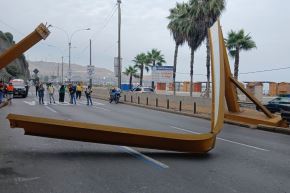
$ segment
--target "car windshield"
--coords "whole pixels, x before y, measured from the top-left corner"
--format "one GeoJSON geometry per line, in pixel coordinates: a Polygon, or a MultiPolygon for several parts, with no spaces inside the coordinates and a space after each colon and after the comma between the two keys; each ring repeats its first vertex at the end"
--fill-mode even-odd
{"type": "Polygon", "coordinates": [[[284,98],[281,98],[279,102],[284,103],[290,103],[290,98],[286,97],[282,97],[284,98]]]}
{"type": "Polygon", "coordinates": [[[151,88],[144,88],[144,91],[147,92],[153,92],[153,89],[151,88]]]}
{"type": "Polygon", "coordinates": [[[19,81],[15,82],[13,82],[11,83],[15,86],[24,86],[24,83],[19,81]]]}

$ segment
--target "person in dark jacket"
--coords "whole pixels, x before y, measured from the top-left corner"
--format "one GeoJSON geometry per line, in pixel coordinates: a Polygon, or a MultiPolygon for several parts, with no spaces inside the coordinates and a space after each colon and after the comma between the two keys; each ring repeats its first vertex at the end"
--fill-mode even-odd
{"type": "Polygon", "coordinates": [[[44,89],[43,84],[40,84],[38,88],[38,94],[39,100],[39,104],[44,104],[44,100],[43,102],[44,96],[44,89]]]}
{"type": "Polygon", "coordinates": [[[65,94],[65,86],[63,85],[62,84],[59,90],[59,102],[64,102],[65,94]]]}
{"type": "Polygon", "coordinates": [[[69,89],[70,94],[71,98],[70,104],[71,103],[72,104],[76,104],[76,86],[74,85],[72,85],[69,89]]]}
{"type": "Polygon", "coordinates": [[[87,100],[87,105],[91,104],[92,105],[93,105],[92,101],[91,96],[92,91],[91,86],[88,86],[85,91],[85,93],[87,100]]]}

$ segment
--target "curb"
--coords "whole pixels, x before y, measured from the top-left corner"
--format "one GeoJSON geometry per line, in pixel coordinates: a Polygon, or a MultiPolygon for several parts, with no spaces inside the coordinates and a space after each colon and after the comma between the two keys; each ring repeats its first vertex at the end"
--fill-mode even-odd
{"type": "Polygon", "coordinates": [[[290,135],[290,129],[285,128],[281,127],[269,126],[261,124],[260,123],[257,127],[257,129],[266,131],[279,133],[284,134],[290,135]]]}

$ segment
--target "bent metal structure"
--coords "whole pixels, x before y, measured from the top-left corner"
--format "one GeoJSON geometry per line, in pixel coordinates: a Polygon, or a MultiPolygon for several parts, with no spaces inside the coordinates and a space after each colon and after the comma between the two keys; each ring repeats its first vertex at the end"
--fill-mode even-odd
{"type": "Polygon", "coordinates": [[[99,143],[130,146],[155,149],[166,150],[195,153],[205,153],[214,148],[215,144],[216,136],[220,131],[223,126],[224,112],[224,92],[225,94],[224,71],[223,45],[224,43],[220,25],[218,20],[209,30],[211,46],[212,60],[212,71],[213,89],[212,106],[213,104],[211,130],[209,133],[201,134],[187,134],[156,131],[120,127],[104,125],[76,122],[36,117],[12,114],[9,114],[7,118],[10,120],[10,126],[13,128],[24,128],[26,135],[30,135],[54,138],[99,143]]]}

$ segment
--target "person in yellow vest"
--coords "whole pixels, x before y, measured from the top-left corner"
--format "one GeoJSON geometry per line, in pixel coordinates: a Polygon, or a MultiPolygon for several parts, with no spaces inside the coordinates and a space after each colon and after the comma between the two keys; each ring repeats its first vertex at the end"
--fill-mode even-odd
{"type": "Polygon", "coordinates": [[[78,84],[76,88],[76,99],[81,99],[81,97],[83,89],[82,85],[79,83],[78,84]]]}
{"type": "Polygon", "coordinates": [[[14,90],[14,86],[13,86],[12,82],[10,82],[6,89],[7,91],[7,100],[10,105],[12,102],[14,90]]]}

